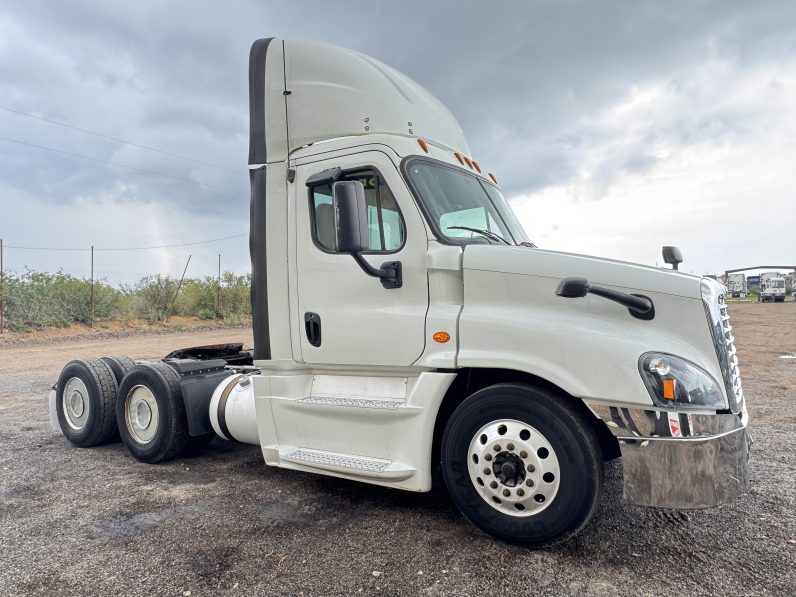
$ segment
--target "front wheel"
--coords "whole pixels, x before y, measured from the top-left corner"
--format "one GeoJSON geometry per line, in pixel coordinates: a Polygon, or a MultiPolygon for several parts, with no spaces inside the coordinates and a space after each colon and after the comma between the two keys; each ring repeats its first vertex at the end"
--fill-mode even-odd
{"type": "Polygon", "coordinates": [[[442,471],[450,496],[466,518],[480,529],[497,538],[516,543],[538,546],[566,539],[579,531],[590,519],[599,500],[603,477],[603,460],[599,443],[592,429],[566,400],[555,394],[520,384],[499,384],[482,389],[468,398],[455,410],[447,424],[442,441],[442,471]]]}

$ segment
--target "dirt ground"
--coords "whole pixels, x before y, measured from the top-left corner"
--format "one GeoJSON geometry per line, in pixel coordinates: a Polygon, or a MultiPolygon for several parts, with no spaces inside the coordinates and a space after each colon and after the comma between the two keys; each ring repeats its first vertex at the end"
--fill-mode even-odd
{"type": "Polygon", "coordinates": [[[47,392],[64,363],[75,357],[126,354],[135,358],[157,357],[181,346],[228,341],[252,342],[249,329],[220,329],[152,335],[29,342],[22,338],[0,347],[0,595],[42,594],[214,595],[345,595],[361,593],[391,595],[704,595],[793,594],[796,572],[796,359],[778,358],[784,353],[796,353],[796,304],[737,304],[731,306],[755,444],[752,456],[750,491],[731,505],[704,511],[662,511],[621,505],[621,460],[609,464],[603,498],[592,523],[573,540],[538,552],[497,542],[477,531],[460,516],[441,487],[422,495],[266,467],[258,449],[215,440],[203,454],[153,466],[134,462],[119,442],[89,450],[74,448],[48,425],[47,392]]]}

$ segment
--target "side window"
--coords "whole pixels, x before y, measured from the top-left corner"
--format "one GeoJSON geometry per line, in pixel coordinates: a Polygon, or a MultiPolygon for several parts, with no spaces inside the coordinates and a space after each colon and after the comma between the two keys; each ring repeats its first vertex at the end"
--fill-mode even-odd
{"type": "MultiPolygon", "coordinates": [[[[369,252],[391,252],[399,249],[404,243],[405,231],[404,224],[396,200],[390,189],[377,173],[370,171],[347,172],[343,180],[357,180],[363,184],[366,199],[369,233],[369,252]]],[[[329,251],[334,251],[334,222],[331,185],[326,184],[310,188],[311,198],[310,205],[314,239],[321,247],[329,251]]]]}

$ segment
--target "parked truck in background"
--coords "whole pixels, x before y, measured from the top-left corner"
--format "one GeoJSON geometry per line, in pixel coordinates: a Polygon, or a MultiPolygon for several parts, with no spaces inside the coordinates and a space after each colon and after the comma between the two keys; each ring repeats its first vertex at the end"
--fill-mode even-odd
{"type": "Polygon", "coordinates": [[[758,302],[785,302],[785,278],[779,272],[766,272],[760,274],[760,290],[758,296],[758,302]]]}
{"type": "MultiPolygon", "coordinates": [[[[666,269],[535,248],[501,193],[496,177],[473,157],[458,123],[442,103],[408,77],[363,54],[315,42],[271,38],[255,42],[250,53],[250,141],[252,298],[254,349],[232,344],[177,350],[160,361],[135,363],[121,356],[69,362],[50,394],[53,422],[75,446],[91,446],[108,440],[118,431],[129,453],[142,462],[159,463],[218,437],[259,446],[267,465],[334,476],[410,491],[430,491],[437,466],[455,504],[474,525],[502,540],[539,545],[571,536],[589,522],[601,495],[604,461],[622,455],[626,503],[665,508],[702,508],[727,503],[748,487],[747,414],[723,286],[716,281],[666,269]]],[[[665,260],[677,267],[680,252],[667,249],[665,260]]]]}
{"type": "Polygon", "coordinates": [[[744,273],[733,273],[728,275],[727,290],[729,296],[735,298],[745,298],[747,294],[746,278],[744,273]]]}

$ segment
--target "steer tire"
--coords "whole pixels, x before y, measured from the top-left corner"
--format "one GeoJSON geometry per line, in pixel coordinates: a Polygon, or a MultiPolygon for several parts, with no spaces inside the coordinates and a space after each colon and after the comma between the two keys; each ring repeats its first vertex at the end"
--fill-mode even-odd
{"type": "Polygon", "coordinates": [[[479,529],[503,541],[539,547],[562,541],[574,535],[588,523],[599,501],[603,480],[603,459],[599,441],[593,429],[571,401],[555,393],[526,385],[508,383],[490,386],[474,393],[458,406],[447,423],[442,440],[441,452],[443,476],[451,497],[464,516],[479,529]]]}
{"type": "Polygon", "coordinates": [[[99,359],[71,360],[61,371],[56,387],[56,411],[60,427],[65,437],[74,445],[80,447],[90,447],[107,442],[112,438],[116,430],[116,399],[118,385],[111,370],[106,363],[99,359]]]}
{"type": "Polygon", "coordinates": [[[139,364],[125,376],[119,389],[116,412],[117,423],[122,440],[129,453],[139,461],[152,464],[172,459],[183,453],[189,441],[188,426],[179,382],[180,377],[170,366],[162,362],[139,364]],[[141,406],[141,413],[136,409],[135,405],[141,406]]]}

